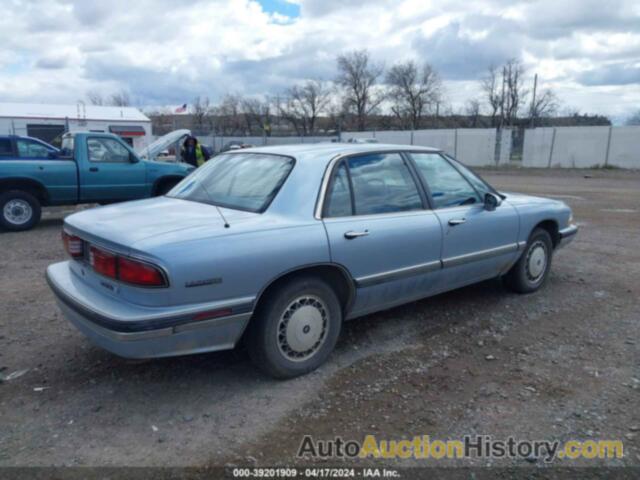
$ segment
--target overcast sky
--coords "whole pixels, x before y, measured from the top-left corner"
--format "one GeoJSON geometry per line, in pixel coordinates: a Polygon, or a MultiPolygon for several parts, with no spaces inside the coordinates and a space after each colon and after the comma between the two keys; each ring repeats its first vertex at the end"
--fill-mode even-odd
{"type": "Polygon", "coordinates": [[[74,103],[92,89],[106,95],[124,87],[139,106],[188,104],[196,95],[207,95],[216,102],[226,91],[254,95],[278,93],[293,83],[308,78],[332,79],[335,75],[335,56],[342,51],[364,48],[389,67],[396,60],[413,59],[433,63],[445,80],[447,99],[458,109],[468,99],[479,95],[478,81],[490,64],[499,64],[512,57],[522,58],[531,76],[537,71],[542,86],[554,88],[566,109],[605,114],[621,119],[640,106],[640,1],[636,0],[365,0],[209,0],[205,1],[139,0],[3,0],[0,18],[0,101],[74,103]]]}

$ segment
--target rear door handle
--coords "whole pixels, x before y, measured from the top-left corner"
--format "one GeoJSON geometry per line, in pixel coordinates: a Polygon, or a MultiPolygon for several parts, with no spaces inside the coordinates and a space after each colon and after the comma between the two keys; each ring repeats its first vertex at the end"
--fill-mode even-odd
{"type": "Polygon", "coordinates": [[[365,231],[358,231],[360,232],[353,231],[349,231],[344,233],[344,237],[347,239],[354,239],[360,237],[366,236],[370,235],[368,230],[363,230],[365,231]]]}
{"type": "Polygon", "coordinates": [[[465,218],[461,218],[457,219],[450,219],[447,223],[451,226],[456,226],[462,224],[463,224],[467,221],[466,220],[465,218]]]}
{"type": "Polygon", "coordinates": [[[99,170],[99,168],[97,167],[90,167],[89,170],[91,172],[98,172],[99,170]]]}

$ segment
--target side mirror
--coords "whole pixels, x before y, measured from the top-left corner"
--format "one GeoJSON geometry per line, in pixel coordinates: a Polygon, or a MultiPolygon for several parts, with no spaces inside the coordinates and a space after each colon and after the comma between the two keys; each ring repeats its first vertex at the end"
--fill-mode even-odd
{"type": "Polygon", "coordinates": [[[501,204],[502,200],[500,197],[492,193],[486,193],[484,197],[484,206],[487,211],[492,211],[496,209],[501,204]]]}
{"type": "Polygon", "coordinates": [[[129,161],[132,163],[138,163],[140,161],[137,156],[131,153],[129,155],[129,161]]]}

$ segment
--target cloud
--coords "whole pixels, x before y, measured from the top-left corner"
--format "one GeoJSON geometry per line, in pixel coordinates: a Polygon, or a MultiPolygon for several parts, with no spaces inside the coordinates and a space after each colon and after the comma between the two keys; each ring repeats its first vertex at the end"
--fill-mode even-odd
{"type": "Polygon", "coordinates": [[[384,62],[387,67],[399,60],[430,61],[440,72],[454,108],[478,93],[477,81],[491,64],[497,65],[512,57],[523,58],[530,76],[539,72],[541,84],[568,93],[579,87],[581,93],[572,97],[582,111],[592,111],[592,107],[615,113],[639,102],[638,67],[640,63],[640,6],[636,0],[445,0],[434,2],[412,0],[184,0],[177,6],[174,0],[112,0],[108,2],[89,2],[85,0],[35,0],[4,4],[0,24],[0,95],[3,99],[74,103],[90,89],[107,95],[123,88],[143,106],[186,102],[198,95],[207,95],[215,101],[226,92],[254,95],[282,93],[289,85],[307,78],[334,79],[336,55],[349,50],[367,48],[376,61],[384,62]]]}
{"type": "Polygon", "coordinates": [[[68,64],[68,59],[63,56],[53,56],[51,57],[45,57],[38,59],[35,65],[37,68],[44,69],[60,69],[65,68],[68,64]]]}
{"type": "Polygon", "coordinates": [[[640,86],[640,65],[631,65],[624,63],[617,63],[615,64],[610,64],[591,69],[581,73],[577,77],[578,82],[586,86],[619,85],[633,85],[640,86]]]}

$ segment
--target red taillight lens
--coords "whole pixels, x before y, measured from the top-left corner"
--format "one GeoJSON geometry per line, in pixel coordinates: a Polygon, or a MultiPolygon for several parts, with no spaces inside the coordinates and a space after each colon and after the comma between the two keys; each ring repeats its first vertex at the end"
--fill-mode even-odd
{"type": "Polygon", "coordinates": [[[70,256],[74,258],[78,258],[83,256],[83,241],[78,237],[69,234],[63,231],[62,234],[62,238],[65,250],[70,256]]]}
{"type": "Polygon", "coordinates": [[[112,278],[116,279],[116,256],[110,253],[92,246],[90,249],[90,264],[97,273],[112,278]]]}
{"type": "Polygon", "coordinates": [[[148,264],[122,257],[118,257],[118,276],[121,281],[135,285],[150,287],[161,287],[166,286],[166,280],[160,270],[148,264]]]}

